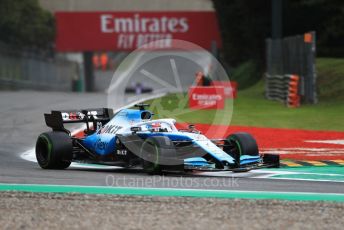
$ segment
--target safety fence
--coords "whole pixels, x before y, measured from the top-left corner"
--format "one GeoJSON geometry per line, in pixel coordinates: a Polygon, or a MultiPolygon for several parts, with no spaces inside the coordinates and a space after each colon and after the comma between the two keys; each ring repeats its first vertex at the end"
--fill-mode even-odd
{"type": "Polygon", "coordinates": [[[293,93],[299,102],[294,104],[306,103],[317,104],[316,82],[315,59],[316,53],[315,32],[310,32],[303,35],[299,35],[282,39],[267,39],[266,42],[267,67],[266,76],[266,81],[265,94],[268,99],[283,101],[288,105],[290,104],[290,98],[287,96],[290,88],[290,83],[295,81],[295,77],[290,76],[298,76],[297,84],[297,88],[293,89],[293,93]]]}
{"type": "Polygon", "coordinates": [[[73,87],[73,82],[79,78],[78,66],[76,63],[64,60],[60,60],[32,51],[22,51],[14,50],[7,46],[1,43],[0,46],[0,88],[5,89],[26,89],[43,90],[66,91],[72,91],[73,87]]]}

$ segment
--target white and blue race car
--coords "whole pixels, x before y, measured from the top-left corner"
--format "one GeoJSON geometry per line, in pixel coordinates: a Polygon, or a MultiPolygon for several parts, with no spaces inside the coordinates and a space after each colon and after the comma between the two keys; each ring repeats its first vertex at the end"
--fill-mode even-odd
{"type": "Polygon", "coordinates": [[[234,133],[223,139],[212,140],[203,135],[191,124],[186,130],[177,130],[174,119],[152,119],[153,113],[145,109],[146,104],[137,104],[138,109],[124,109],[114,114],[111,109],[90,109],[78,111],[53,111],[49,114],[45,114],[45,120],[48,127],[52,128],[52,131],[43,133],[38,137],[36,144],[36,157],[41,169],[64,169],[69,167],[72,162],[118,166],[126,168],[140,168],[149,173],[160,173],[164,171],[187,171],[191,170],[210,171],[228,171],[241,172],[264,167],[279,167],[279,156],[270,154],[260,155],[255,139],[249,133],[234,133]],[[86,123],[86,128],[82,137],[73,136],[65,127],[65,123],[86,123]]]}

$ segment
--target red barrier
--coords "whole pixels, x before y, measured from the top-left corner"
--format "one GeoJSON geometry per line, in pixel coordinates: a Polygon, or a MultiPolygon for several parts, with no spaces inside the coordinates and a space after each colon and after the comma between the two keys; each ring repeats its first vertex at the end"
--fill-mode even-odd
{"type": "Polygon", "coordinates": [[[189,108],[192,109],[224,109],[225,95],[223,86],[218,86],[204,87],[196,86],[194,87],[190,87],[189,92],[189,108]]]}
{"type": "Polygon", "coordinates": [[[237,96],[237,82],[229,81],[213,81],[213,85],[216,86],[223,86],[224,88],[224,93],[226,98],[236,98],[237,96]]]}

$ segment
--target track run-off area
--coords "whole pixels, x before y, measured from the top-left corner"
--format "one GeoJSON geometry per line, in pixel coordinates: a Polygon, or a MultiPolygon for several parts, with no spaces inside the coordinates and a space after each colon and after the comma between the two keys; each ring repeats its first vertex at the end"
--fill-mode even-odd
{"type": "MultiPolygon", "coordinates": [[[[281,158],[281,168],[275,169],[266,169],[254,170],[246,173],[218,172],[199,172],[191,173],[196,175],[228,177],[241,177],[258,178],[281,179],[304,180],[329,181],[344,182],[344,136],[342,132],[320,131],[313,131],[305,130],[264,128],[237,126],[219,126],[218,129],[226,129],[228,134],[236,132],[245,131],[250,133],[256,137],[261,153],[266,153],[279,154],[281,158]]],[[[196,124],[197,128],[202,132],[207,133],[209,138],[223,138],[218,136],[214,133],[209,132],[210,126],[205,124],[196,124]]],[[[29,161],[36,162],[35,151],[33,148],[21,154],[22,158],[29,161]]],[[[74,163],[73,162],[72,167],[79,168],[105,168],[110,169],[119,167],[104,166],[74,163]]],[[[77,135],[82,135],[82,131],[76,129],[73,134],[77,135]]],[[[177,127],[183,128],[186,124],[177,124],[177,127]]]]}
{"type": "MultiPolygon", "coordinates": [[[[178,176],[217,178],[230,178],[233,188],[233,181],[245,178],[256,179],[269,179],[295,181],[334,182],[344,182],[344,150],[343,133],[339,132],[298,130],[265,128],[234,126],[224,126],[219,128],[226,129],[228,133],[239,132],[244,130],[251,133],[256,137],[262,153],[272,153],[281,155],[281,168],[253,170],[249,172],[242,173],[224,172],[193,172],[178,176]],[[291,139],[286,140],[284,139],[292,135],[291,139]]],[[[149,196],[183,196],[217,198],[271,199],[301,200],[314,201],[324,200],[325,201],[344,201],[344,194],[340,193],[286,192],[258,191],[251,191],[206,189],[174,188],[163,188],[135,187],[135,183],[131,183],[130,187],[119,187],[114,182],[114,176],[107,178],[107,187],[95,186],[78,186],[68,185],[64,186],[44,185],[35,184],[29,185],[14,184],[12,185],[0,184],[0,190],[5,190],[11,188],[17,191],[42,192],[74,192],[90,194],[96,193],[103,194],[138,195],[149,196]]],[[[104,166],[74,163],[71,167],[77,169],[87,169],[120,170],[119,167],[104,166]]],[[[36,162],[34,150],[33,148],[21,154],[22,158],[29,161],[36,162]]],[[[208,132],[209,126],[204,124],[196,124],[199,130],[208,133],[209,138],[219,138],[214,134],[208,132]]],[[[79,130],[75,130],[74,135],[82,135],[79,130]]],[[[181,128],[186,124],[177,124],[181,128]]],[[[216,183],[212,183],[216,188],[216,183]]]]}
{"type": "MultiPolygon", "coordinates": [[[[273,153],[280,154],[282,160],[281,168],[253,170],[245,173],[217,172],[209,172],[181,174],[168,174],[160,176],[147,175],[139,170],[126,170],[115,167],[93,165],[73,164],[68,170],[42,170],[35,161],[34,145],[37,137],[40,133],[48,130],[44,123],[43,113],[55,109],[72,109],[78,104],[78,108],[101,107],[106,107],[106,97],[101,94],[91,94],[85,95],[36,92],[2,92],[1,109],[2,122],[0,139],[2,144],[0,148],[0,190],[39,192],[68,192],[121,194],[163,196],[180,196],[234,198],[316,200],[330,200],[343,201],[344,187],[344,132],[264,128],[241,126],[222,126],[229,133],[242,131],[251,133],[256,138],[262,153],[273,153]]],[[[204,124],[196,124],[197,129],[205,133],[209,126],[204,124]]],[[[218,138],[215,133],[208,133],[208,138],[218,138]]]]}

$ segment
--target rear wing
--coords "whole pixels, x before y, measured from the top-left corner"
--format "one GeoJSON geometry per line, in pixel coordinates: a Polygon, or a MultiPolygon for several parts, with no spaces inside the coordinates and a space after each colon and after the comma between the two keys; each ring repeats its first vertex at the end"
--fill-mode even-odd
{"type": "Polygon", "coordinates": [[[97,109],[89,109],[74,111],[70,110],[62,111],[51,111],[51,114],[44,114],[46,125],[51,128],[55,131],[67,131],[64,127],[64,123],[86,123],[87,129],[89,131],[89,122],[93,122],[93,127],[97,127],[98,121],[103,125],[107,123],[113,116],[113,110],[108,108],[99,108],[97,109]]]}

